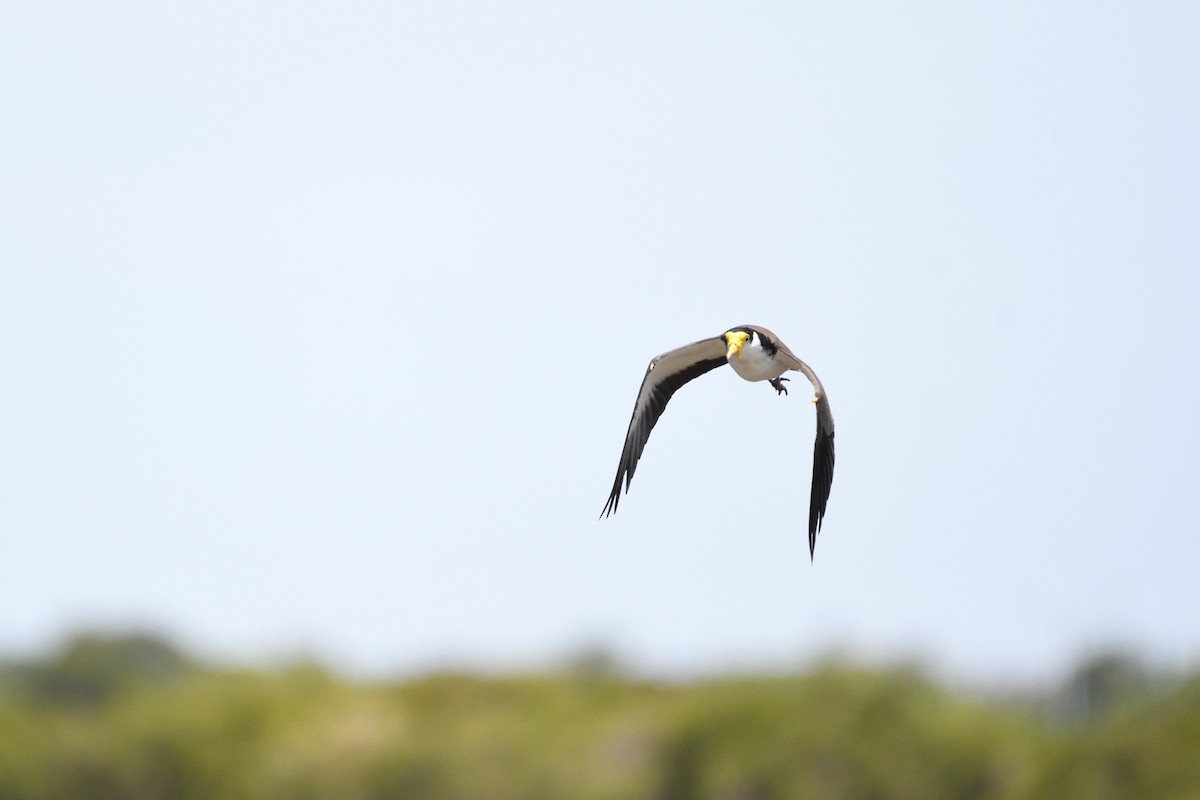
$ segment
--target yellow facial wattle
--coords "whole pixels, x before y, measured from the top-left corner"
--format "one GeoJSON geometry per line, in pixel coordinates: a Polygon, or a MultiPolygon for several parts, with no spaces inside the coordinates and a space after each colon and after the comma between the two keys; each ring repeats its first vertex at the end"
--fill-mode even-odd
{"type": "Polygon", "coordinates": [[[732,359],[735,355],[740,359],[742,354],[742,350],[749,339],[749,334],[743,331],[729,331],[724,336],[728,346],[727,353],[727,359],[732,359]]]}

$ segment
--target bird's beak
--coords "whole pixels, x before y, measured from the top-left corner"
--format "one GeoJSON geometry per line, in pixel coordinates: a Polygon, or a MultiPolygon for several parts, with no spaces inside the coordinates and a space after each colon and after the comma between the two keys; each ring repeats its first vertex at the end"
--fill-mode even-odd
{"type": "Polygon", "coordinates": [[[728,346],[727,353],[727,360],[732,360],[736,355],[740,360],[742,350],[749,338],[747,333],[740,331],[727,332],[725,338],[728,346]]]}

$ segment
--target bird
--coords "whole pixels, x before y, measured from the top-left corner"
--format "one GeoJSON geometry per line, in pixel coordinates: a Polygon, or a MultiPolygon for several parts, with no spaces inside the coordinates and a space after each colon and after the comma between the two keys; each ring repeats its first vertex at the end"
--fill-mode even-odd
{"type": "Polygon", "coordinates": [[[658,355],[650,361],[637,396],[610,496],[601,514],[602,519],[617,511],[623,483],[627,495],[637,466],[652,431],[673,395],[687,383],[727,363],[739,377],[752,382],[767,381],[779,396],[788,394],[783,374],[790,370],[801,372],[813,384],[817,418],[808,524],[810,559],[815,556],[815,542],[822,525],[831,488],[835,461],[834,422],[825,390],[814,371],[802,361],[770,330],[756,325],[743,325],[729,329],[719,336],[703,339],[658,355]]]}

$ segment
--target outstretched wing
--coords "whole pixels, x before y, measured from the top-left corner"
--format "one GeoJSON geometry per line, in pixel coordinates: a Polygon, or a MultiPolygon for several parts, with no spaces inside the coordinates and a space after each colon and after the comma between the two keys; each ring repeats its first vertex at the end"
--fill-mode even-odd
{"type": "Polygon", "coordinates": [[[686,383],[726,363],[726,345],[723,337],[713,337],[672,350],[655,357],[649,364],[640,388],[626,436],[613,488],[600,517],[614,513],[617,509],[623,481],[627,493],[639,460],[652,430],[673,394],[686,383]]]}
{"type": "Polygon", "coordinates": [[[814,451],[808,528],[811,559],[814,553],[816,537],[821,527],[831,489],[835,462],[834,423],[826,393],[820,381],[811,368],[780,343],[777,358],[782,358],[789,367],[804,374],[813,385],[817,414],[817,427],[814,451]]]}

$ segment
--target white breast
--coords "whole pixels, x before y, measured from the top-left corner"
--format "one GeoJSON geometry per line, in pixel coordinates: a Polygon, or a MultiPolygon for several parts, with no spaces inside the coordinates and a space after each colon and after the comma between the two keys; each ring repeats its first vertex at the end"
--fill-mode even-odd
{"type": "Polygon", "coordinates": [[[753,333],[750,339],[743,348],[739,357],[735,355],[729,363],[740,377],[748,381],[760,381],[773,379],[782,375],[788,369],[781,363],[776,361],[768,355],[767,351],[763,349],[761,341],[757,333],[753,333]]]}

